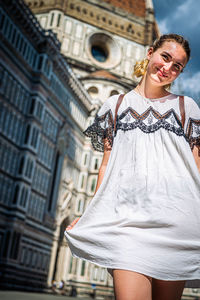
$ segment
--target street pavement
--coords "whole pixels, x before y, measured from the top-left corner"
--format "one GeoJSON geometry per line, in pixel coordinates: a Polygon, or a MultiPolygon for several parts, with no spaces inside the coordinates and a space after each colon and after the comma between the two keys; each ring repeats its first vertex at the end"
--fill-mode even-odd
{"type": "Polygon", "coordinates": [[[0,291],[0,300],[72,300],[79,299],[84,300],[88,300],[92,298],[78,298],[61,295],[57,295],[38,293],[31,293],[15,291],[0,291]]]}

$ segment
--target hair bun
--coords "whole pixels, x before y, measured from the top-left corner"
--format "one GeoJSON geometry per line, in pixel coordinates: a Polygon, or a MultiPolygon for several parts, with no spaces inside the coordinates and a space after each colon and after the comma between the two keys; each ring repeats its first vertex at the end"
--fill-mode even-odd
{"type": "Polygon", "coordinates": [[[134,70],[133,75],[137,77],[138,77],[145,76],[143,75],[147,72],[146,71],[149,61],[148,59],[144,59],[141,61],[137,61],[134,67],[134,70]]]}

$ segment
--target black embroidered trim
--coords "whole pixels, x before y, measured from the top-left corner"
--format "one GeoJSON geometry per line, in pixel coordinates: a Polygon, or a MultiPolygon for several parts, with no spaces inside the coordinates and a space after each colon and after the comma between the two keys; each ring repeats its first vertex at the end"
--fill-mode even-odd
{"type": "Polygon", "coordinates": [[[106,150],[110,150],[112,149],[113,139],[113,129],[114,129],[112,112],[110,108],[104,115],[100,116],[96,115],[93,123],[83,132],[86,136],[91,138],[91,142],[93,147],[96,151],[104,152],[105,148],[106,150]]]}
{"type": "Polygon", "coordinates": [[[196,120],[196,119],[189,118],[187,127],[186,132],[186,136],[187,134],[188,141],[192,150],[194,150],[193,149],[195,145],[198,149],[198,154],[200,157],[200,120],[196,120]]]}
{"type": "MultiPolygon", "coordinates": [[[[179,118],[172,108],[169,111],[162,115],[158,112],[156,111],[150,106],[143,114],[139,115],[136,111],[129,107],[118,117],[117,122],[117,129],[120,129],[125,131],[128,130],[134,129],[138,127],[139,128],[144,132],[147,133],[151,133],[156,131],[162,128],[173,132],[179,136],[180,136],[184,135],[184,131],[182,127],[181,120],[180,122],[179,118]],[[126,118],[127,114],[132,117],[132,122],[122,123],[122,119],[126,118]],[[150,125],[146,125],[144,122],[146,119],[149,124],[150,125]],[[167,121],[170,117],[172,118],[171,123],[167,121]],[[156,122],[153,124],[153,117],[156,122]],[[176,124],[177,126],[174,125],[176,124]]],[[[126,121],[130,121],[131,117],[130,119],[126,121]]]]}
{"type": "Polygon", "coordinates": [[[150,106],[145,112],[140,115],[136,111],[129,107],[123,112],[117,116],[116,125],[116,133],[114,133],[114,125],[112,113],[111,109],[105,112],[105,114],[101,116],[96,115],[93,123],[83,132],[86,136],[91,138],[91,142],[94,149],[101,152],[112,149],[113,139],[116,135],[118,130],[122,130],[125,131],[134,129],[139,128],[145,133],[151,133],[163,128],[174,133],[179,136],[183,136],[190,145],[191,149],[193,149],[195,144],[198,148],[200,154],[200,132],[197,135],[196,127],[200,131],[200,120],[189,119],[189,123],[188,127],[187,134],[185,134],[182,125],[181,121],[175,111],[171,109],[162,115],[157,111],[150,106]],[[195,136],[193,135],[195,130],[195,136]]]}

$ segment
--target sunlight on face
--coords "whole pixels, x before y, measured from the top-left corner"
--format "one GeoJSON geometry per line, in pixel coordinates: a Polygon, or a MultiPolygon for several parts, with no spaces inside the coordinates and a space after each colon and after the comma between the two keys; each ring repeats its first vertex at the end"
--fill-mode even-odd
{"type": "Polygon", "coordinates": [[[169,84],[173,82],[180,74],[187,63],[187,55],[185,51],[182,46],[176,42],[172,41],[165,41],[163,45],[154,52],[153,53],[153,48],[150,48],[147,55],[149,62],[147,70],[147,76],[156,84],[161,86],[169,84]]]}

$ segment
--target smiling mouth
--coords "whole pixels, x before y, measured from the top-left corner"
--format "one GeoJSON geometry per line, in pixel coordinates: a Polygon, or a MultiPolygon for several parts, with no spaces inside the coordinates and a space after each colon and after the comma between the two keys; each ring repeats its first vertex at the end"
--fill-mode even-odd
{"type": "Polygon", "coordinates": [[[157,69],[157,71],[159,75],[160,76],[166,78],[169,76],[165,74],[159,69],[157,69]]]}

